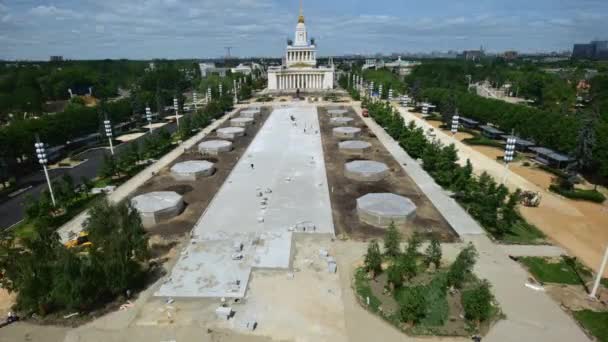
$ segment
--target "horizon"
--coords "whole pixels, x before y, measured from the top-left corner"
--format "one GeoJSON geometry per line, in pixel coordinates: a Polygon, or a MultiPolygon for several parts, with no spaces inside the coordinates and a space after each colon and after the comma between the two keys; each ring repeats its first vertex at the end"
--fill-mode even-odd
{"type": "MultiPolygon", "coordinates": [[[[120,59],[148,60],[153,59],[202,59],[223,57],[225,46],[231,46],[235,56],[263,57],[281,56],[287,38],[291,38],[296,25],[299,5],[297,1],[259,0],[229,0],[219,3],[209,0],[139,0],[127,3],[116,0],[102,2],[66,0],[49,1],[31,0],[14,3],[0,0],[0,41],[5,47],[0,54],[2,60],[45,60],[53,54],[72,60],[120,59]]],[[[597,38],[600,33],[608,31],[608,2],[595,0],[563,1],[556,4],[548,0],[531,1],[515,0],[507,4],[496,0],[479,3],[468,0],[458,5],[445,0],[431,0],[419,5],[409,1],[386,0],[380,5],[357,0],[350,2],[340,0],[330,3],[313,0],[303,3],[308,30],[319,44],[319,55],[372,55],[379,52],[390,54],[394,52],[429,53],[433,51],[474,50],[483,45],[488,52],[514,50],[524,53],[536,53],[571,50],[574,43],[586,43],[597,38]]]]}

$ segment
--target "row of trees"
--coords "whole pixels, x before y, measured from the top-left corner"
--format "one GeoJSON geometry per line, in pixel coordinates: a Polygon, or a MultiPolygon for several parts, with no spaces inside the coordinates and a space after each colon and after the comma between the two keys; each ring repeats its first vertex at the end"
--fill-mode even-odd
{"type": "Polygon", "coordinates": [[[512,233],[515,225],[524,221],[517,210],[520,192],[511,192],[502,184],[498,185],[490,176],[485,173],[478,178],[474,177],[472,166],[469,161],[462,167],[458,162],[457,152],[454,145],[445,146],[435,140],[431,141],[427,139],[422,128],[418,127],[411,121],[407,126],[400,114],[387,103],[365,101],[364,105],[369,109],[370,115],[379,124],[414,158],[422,160],[424,169],[433,177],[438,184],[456,193],[456,198],[483,227],[497,237],[501,238],[512,233]]]}
{"type": "Polygon", "coordinates": [[[421,239],[417,234],[413,234],[408,241],[405,250],[401,249],[402,236],[392,223],[384,236],[384,248],[382,252],[378,242],[373,240],[369,243],[364,262],[364,267],[374,280],[380,273],[385,272],[388,286],[399,305],[399,310],[398,314],[400,321],[428,326],[441,326],[447,321],[449,314],[449,307],[446,299],[448,288],[463,289],[462,298],[466,319],[480,323],[491,318],[493,297],[490,291],[490,286],[486,281],[478,282],[472,273],[477,257],[477,252],[471,243],[461,251],[454,262],[446,269],[441,268],[442,251],[438,239],[432,238],[424,253],[420,254],[421,239]],[[423,283],[412,281],[415,277],[423,272],[429,272],[431,265],[433,270],[432,280],[423,283]],[[382,267],[383,263],[389,264],[385,271],[382,267]]]}
{"type": "Polygon", "coordinates": [[[0,240],[0,285],[9,291],[17,293],[16,308],[26,314],[35,313],[43,315],[56,311],[69,310],[85,311],[90,310],[130,291],[137,290],[143,286],[148,269],[147,262],[149,255],[147,238],[137,211],[126,203],[111,205],[103,201],[92,207],[86,229],[92,246],[85,250],[76,248],[68,249],[61,242],[54,228],[42,220],[37,221],[33,234],[18,239],[5,232],[0,240]]]}

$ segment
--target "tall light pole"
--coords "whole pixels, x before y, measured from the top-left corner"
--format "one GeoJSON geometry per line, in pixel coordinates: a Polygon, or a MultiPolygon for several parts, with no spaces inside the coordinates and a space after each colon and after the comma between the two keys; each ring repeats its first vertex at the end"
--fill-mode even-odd
{"type": "Polygon", "coordinates": [[[149,132],[152,133],[152,114],[151,110],[149,106],[146,106],[145,110],[146,112],[146,118],[149,124],[149,132]]]}
{"type": "Polygon", "coordinates": [[[235,105],[238,104],[238,94],[236,80],[237,79],[233,80],[234,88],[234,103],[235,105]]]}
{"type": "Polygon", "coordinates": [[[599,288],[600,282],[602,278],[604,271],[608,262],[608,246],[607,246],[601,263],[600,268],[598,271],[591,294],[589,296],[595,299],[599,288]]]}
{"type": "Polygon", "coordinates": [[[459,125],[459,117],[458,112],[457,110],[455,114],[452,118],[452,122],[451,131],[452,135],[454,135],[457,133],[459,125]]]}
{"type": "Polygon", "coordinates": [[[43,166],[43,168],[47,182],[52,202],[53,206],[56,207],[56,203],[54,195],[50,178],[48,173],[47,166],[48,161],[46,153],[45,145],[40,140],[38,135],[36,135],[36,143],[34,144],[39,163],[43,166]]]}
{"type": "Polygon", "coordinates": [[[110,151],[111,149],[111,154],[114,155],[114,151],[112,137],[113,136],[111,122],[107,118],[104,120],[105,132],[107,137],[109,141],[110,151]]]}
{"type": "Polygon", "coordinates": [[[504,175],[501,184],[505,184],[507,177],[508,173],[508,169],[509,163],[513,160],[515,151],[515,145],[517,141],[517,139],[512,136],[510,136],[507,140],[506,146],[505,149],[504,161],[505,165],[504,175]]]}
{"type": "Polygon", "coordinates": [[[173,102],[175,113],[175,115],[177,127],[179,130],[179,105],[177,97],[174,97],[173,102]]]}

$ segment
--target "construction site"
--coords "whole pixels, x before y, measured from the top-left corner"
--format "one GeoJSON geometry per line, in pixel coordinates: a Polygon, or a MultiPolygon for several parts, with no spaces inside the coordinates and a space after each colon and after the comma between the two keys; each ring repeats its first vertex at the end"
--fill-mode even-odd
{"type": "MultiPolygon", "coordinates": [[[[361,265],[369,240],[382,239],[389,225],[394,225],[405,238],[417,232],[425,238],[435,237],[445,243],[443,259],[451,262],[466,243],[473,243],[481,255],[475,270],[477,276],[490,282],[506,317],[491,328],[484,341],[506,341],[510,335],[537,340],[541,336],[557,341],[585,341],[586,337],[569,317],[546,294],[527,289],[529,274],[509,257],[514,251],[499,248],[485,236],[482,228],[461,208],[376,123],[362,116],[358,105],[321,105],[292,101],[240,108],[227,115],[216,128],[137,188],[129,198],[140,214],[148,232],[155,262],[161,264],[164,273],[135,299],[124,303],[120,308],[76,328],[40,327],[25,323],[4,328],[0,341],[43,340],[45,330],[52,341],[192,341],[360,341],[379,340],[445,341],[444,337],[409,337],[366,310],[357,298],[352,285],[354,270],[361,265]]],[[[550,246],[532,246],[533,251],[521,255],[556,253],[550,246]]],[[[452,341],[467,340],[463,338],[448,338],[452,341]]]]}

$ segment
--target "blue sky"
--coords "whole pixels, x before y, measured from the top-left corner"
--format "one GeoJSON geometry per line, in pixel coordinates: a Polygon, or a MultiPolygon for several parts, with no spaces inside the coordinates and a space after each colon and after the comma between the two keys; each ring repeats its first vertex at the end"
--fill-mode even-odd
{"type": "MultiPolygon", "coordinates": [[[[51,1],[29,0],[0,0],[0,59],[47,59],[49,55],[60,55],[74,59],[123,58],[192,58],[217,57],[224,54],[223,46],[233,46],[233,56],[278,56],[282,53],[286,37],[291,37],[296,23],[299,5],[297,0],[59,0],[51,1]]],[[[426,0],[422,1],[400,0],[304,0],[304,9],[309,35],[316,38],[321,55],[355,53],[426,52],[436,50],[457,50],[478,48],[482,44],[490,51],[513,49],[524,51],[546,51],[570,49],[573,42],[586,42],[595,38],[608,39],[608,0],[426,0]]]]}

